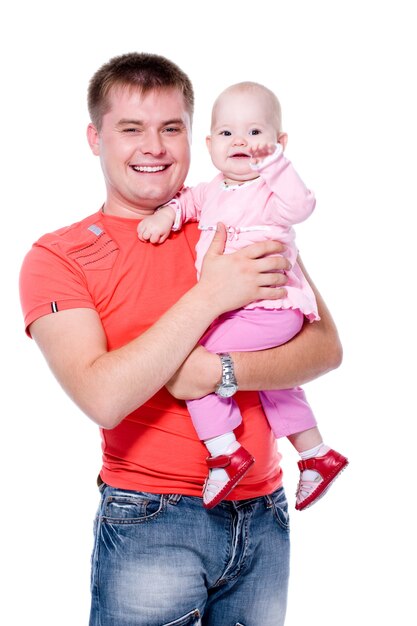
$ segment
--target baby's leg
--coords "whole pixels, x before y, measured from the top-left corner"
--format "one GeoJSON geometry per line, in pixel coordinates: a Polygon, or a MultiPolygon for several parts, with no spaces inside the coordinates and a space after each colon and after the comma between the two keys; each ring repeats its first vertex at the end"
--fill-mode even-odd
{"type": "Polygon", "coordinates": [[[277,438],[286,436],[299,453],[301,458],[299,463],[300,477],[296,497],[296,509],[301,510],[310,506],[326,493],[328,489],[335,479],[349,462],[345,457],[323,443],[322,437],[317,427],[315,418],[303,392],[300,388],[287,389],[287,390],[260,392],[262,403],[272,429],[277,438]]]}
{"type": "Polygon", "coordinates": [[[319,430],[316,426],[296,433],[290,434],[287,437],[296,450],[301,454],[322,444],[323,440],[319,430]]]}
{"type": "MultiPolygon", "coordinates": [[[[249,351],[276,346],[292,338],[301,329],[304,317],[299,310],[266,310],[262,309],[248,310],[243,309],[221,316],[211,327],[200,342],[209,351],[214,353],[234,351],[249,351]]],[[[232,431],[241,424],[241,414],[235,401],[231,398],[220,398],[214,393],[197,400],[188,401],[187,406],[200,439],[207,440],[232,431]]],[[[301,389],[293,393],[301,397],[303,393],[301,389]]]]}
{"type": "MultiPolygon", "coordinates": [[[[204,442],[211,456],[208,460],[209,474],[203,493],[204,507],[211,508],[221,501],[233,488],[248,470],[254,461],[253,457],[237,442],[233,431],[241,422],[241,416],[238,406],[232,398],[220,398],[215,394],[210,394],[200,399],[188,401],[187,406],[198,435],[204,442]]],[[[210,352],[220,352],[263,349],[274,346],[289,340],[299,331],[303,323],[303,316],[300,311],[266,311],[260,309],[253,311],[240,310],[223,316],[216,321],[205,335],[201,342],[210,352]]]]}
{"type": "Polygon", "coordinates": [[[253,456],[238,443],[233,431],[242,421],[241,414],[236,402],[231,398],[222,398],[213,393],[197,400],[187,401],[187,407],[198,435],[203,441],[210,455],[207,461],[209,469],[209,474],[206,480],[203,491],[203,503],[206,509],[212,508],[221,502],[232,490],[248,471],[254,462],[253,456]]]}
{"type": "Polygon", "coordinates": [[[242,420],[241,414],[238,406],[233,398],[222,398],[213,393],[199,399],[186,401],[187,407],[193,422],[194,427],[200,439],[204,441],[232,431],[240,425],[242,420]]]}
{"type": "Polygon", "coordinates": [[[286,437],[312,429],[316,427],[317,423],[312,410],[308,402],[304,392],[300,387],[295,387],[290,389],[262,391],[259,393],[265,413],[276,438],[286,437]]]}
{"type": "Polygon", "coordinates": [[[285,343],[298,334],[304,324],[304,317],[300,310],[286,309],[278,309],[270,310],[259,308],[255,309],[243,309],[221,315],[212,325],[200,343],[211,352],[253,351],[271,348],[285,343]]]}

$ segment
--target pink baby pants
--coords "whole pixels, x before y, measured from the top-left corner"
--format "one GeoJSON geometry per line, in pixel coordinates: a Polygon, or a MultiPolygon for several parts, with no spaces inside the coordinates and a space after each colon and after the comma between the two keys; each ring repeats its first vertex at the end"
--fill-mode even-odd
{"type": "MultiPolygon", "coordinates": [[[[243,309],[222,315],[210,328],[200,343],[211,352],[254,351],[270,348],[287,342],[299,332],[303,324],[304,317],[300,310],[286,309],[271,309],[243,309]]],[[[289,389],[259,392],[262,405],[272,430],[277,439],[315,427],[317,423],[302,389],[297,387],[289,389]]],[[[187,407],[200,440],[205,440],[231,431],[240,425],[242,418],[238,407],[233,398],[221,398],[213,393],[199,399],[187,401],[187,407]]]]}

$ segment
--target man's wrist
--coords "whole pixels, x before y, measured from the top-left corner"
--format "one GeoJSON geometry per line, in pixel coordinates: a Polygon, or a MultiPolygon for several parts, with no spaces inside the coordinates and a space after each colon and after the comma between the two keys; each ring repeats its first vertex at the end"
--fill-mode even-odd
{"type": "MultiPolygon", "coordinates": [[[[204,346],[200,346],[195,352],[199,356],[199,360],[194,363],[194,382],[196,385],[196,389],[191,399],[198,398],[215,392],[215,390],[222,376],[222,369],[221,362],[217,354],[208,351],[204,346]]],[[[185,399],[189,399],[187,395],[185,399]]]]}

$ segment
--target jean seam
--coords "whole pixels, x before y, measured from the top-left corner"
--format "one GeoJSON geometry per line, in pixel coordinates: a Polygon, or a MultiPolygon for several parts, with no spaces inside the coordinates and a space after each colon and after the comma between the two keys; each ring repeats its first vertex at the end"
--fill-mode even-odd
{"type": "MultiPolygon", "coordinates": [[[[102,516],[102,520],[106,523],[112,525],[121,525],[119,526],[142,524],[147,522],[151,522],[158,518],[167,508],[168,496],[160,495],[159,508],[153,513],[139,517],[127,519],[121,518],[117,518],[104,515],[102,516]]],[[[111,496],[106,500],[105,505],[112,501],[117,501],[118,496],[111,496]]],[[[150,500],[143,498],[141,503],[146,506],[149,504],[150,500]]]]}
{"type": "Polygon", "coordinates": [[[288,504],[285,496],[283,493],[279,493],[280,501],[274,500],[272,497],[272,504],[273,504],[272,508],[274,516],[279,525],[285,532],[289,534],[290,528],[289,516],[288,511],[288,504]],[[285,522],[282,520],[278,512],[279,509],[285,517],[287,521],[285,522]],[[282,504],[281,502],[281,498],[283,498],[282,504]]]}
{"type": "Polygon", "coordinates": [[[244,520],[242,523],[241,531],[241,536],[244,535],[244,544],[241,550],[241,555],[239,560],[232,570],[232,576],[227,576],[227,563],[224,571],[220,578],[215,583],[212,588],[220,587],[225,584],[232,583],[237,579],[246,568],[247,563],[246,562],[248,553],[249,539],[249,524],[253,511],[253,506],[244,514],[244,520]]]}
{"type": "Polygon", "coordinates": [[[100,569],[99,565],[100,563],[101,541],[100,536],[101,532],[102,518],[98,513],[95,534],[95,542],[93,556],[92,569],[91,592],[92,596],[95,595],[96,599],[97,605],[100,606],[100,569]]]}

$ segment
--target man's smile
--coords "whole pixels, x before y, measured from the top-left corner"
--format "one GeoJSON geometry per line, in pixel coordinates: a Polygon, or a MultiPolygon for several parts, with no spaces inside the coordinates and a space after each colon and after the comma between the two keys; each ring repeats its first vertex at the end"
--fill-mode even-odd
{"type": "Polygon", "coordinates": [[[163,171],[167,169],[171,165],[146,166],[148,165],[131,165],[130,167],[135,171],[145,173],[154,173],[163,171]]]}

